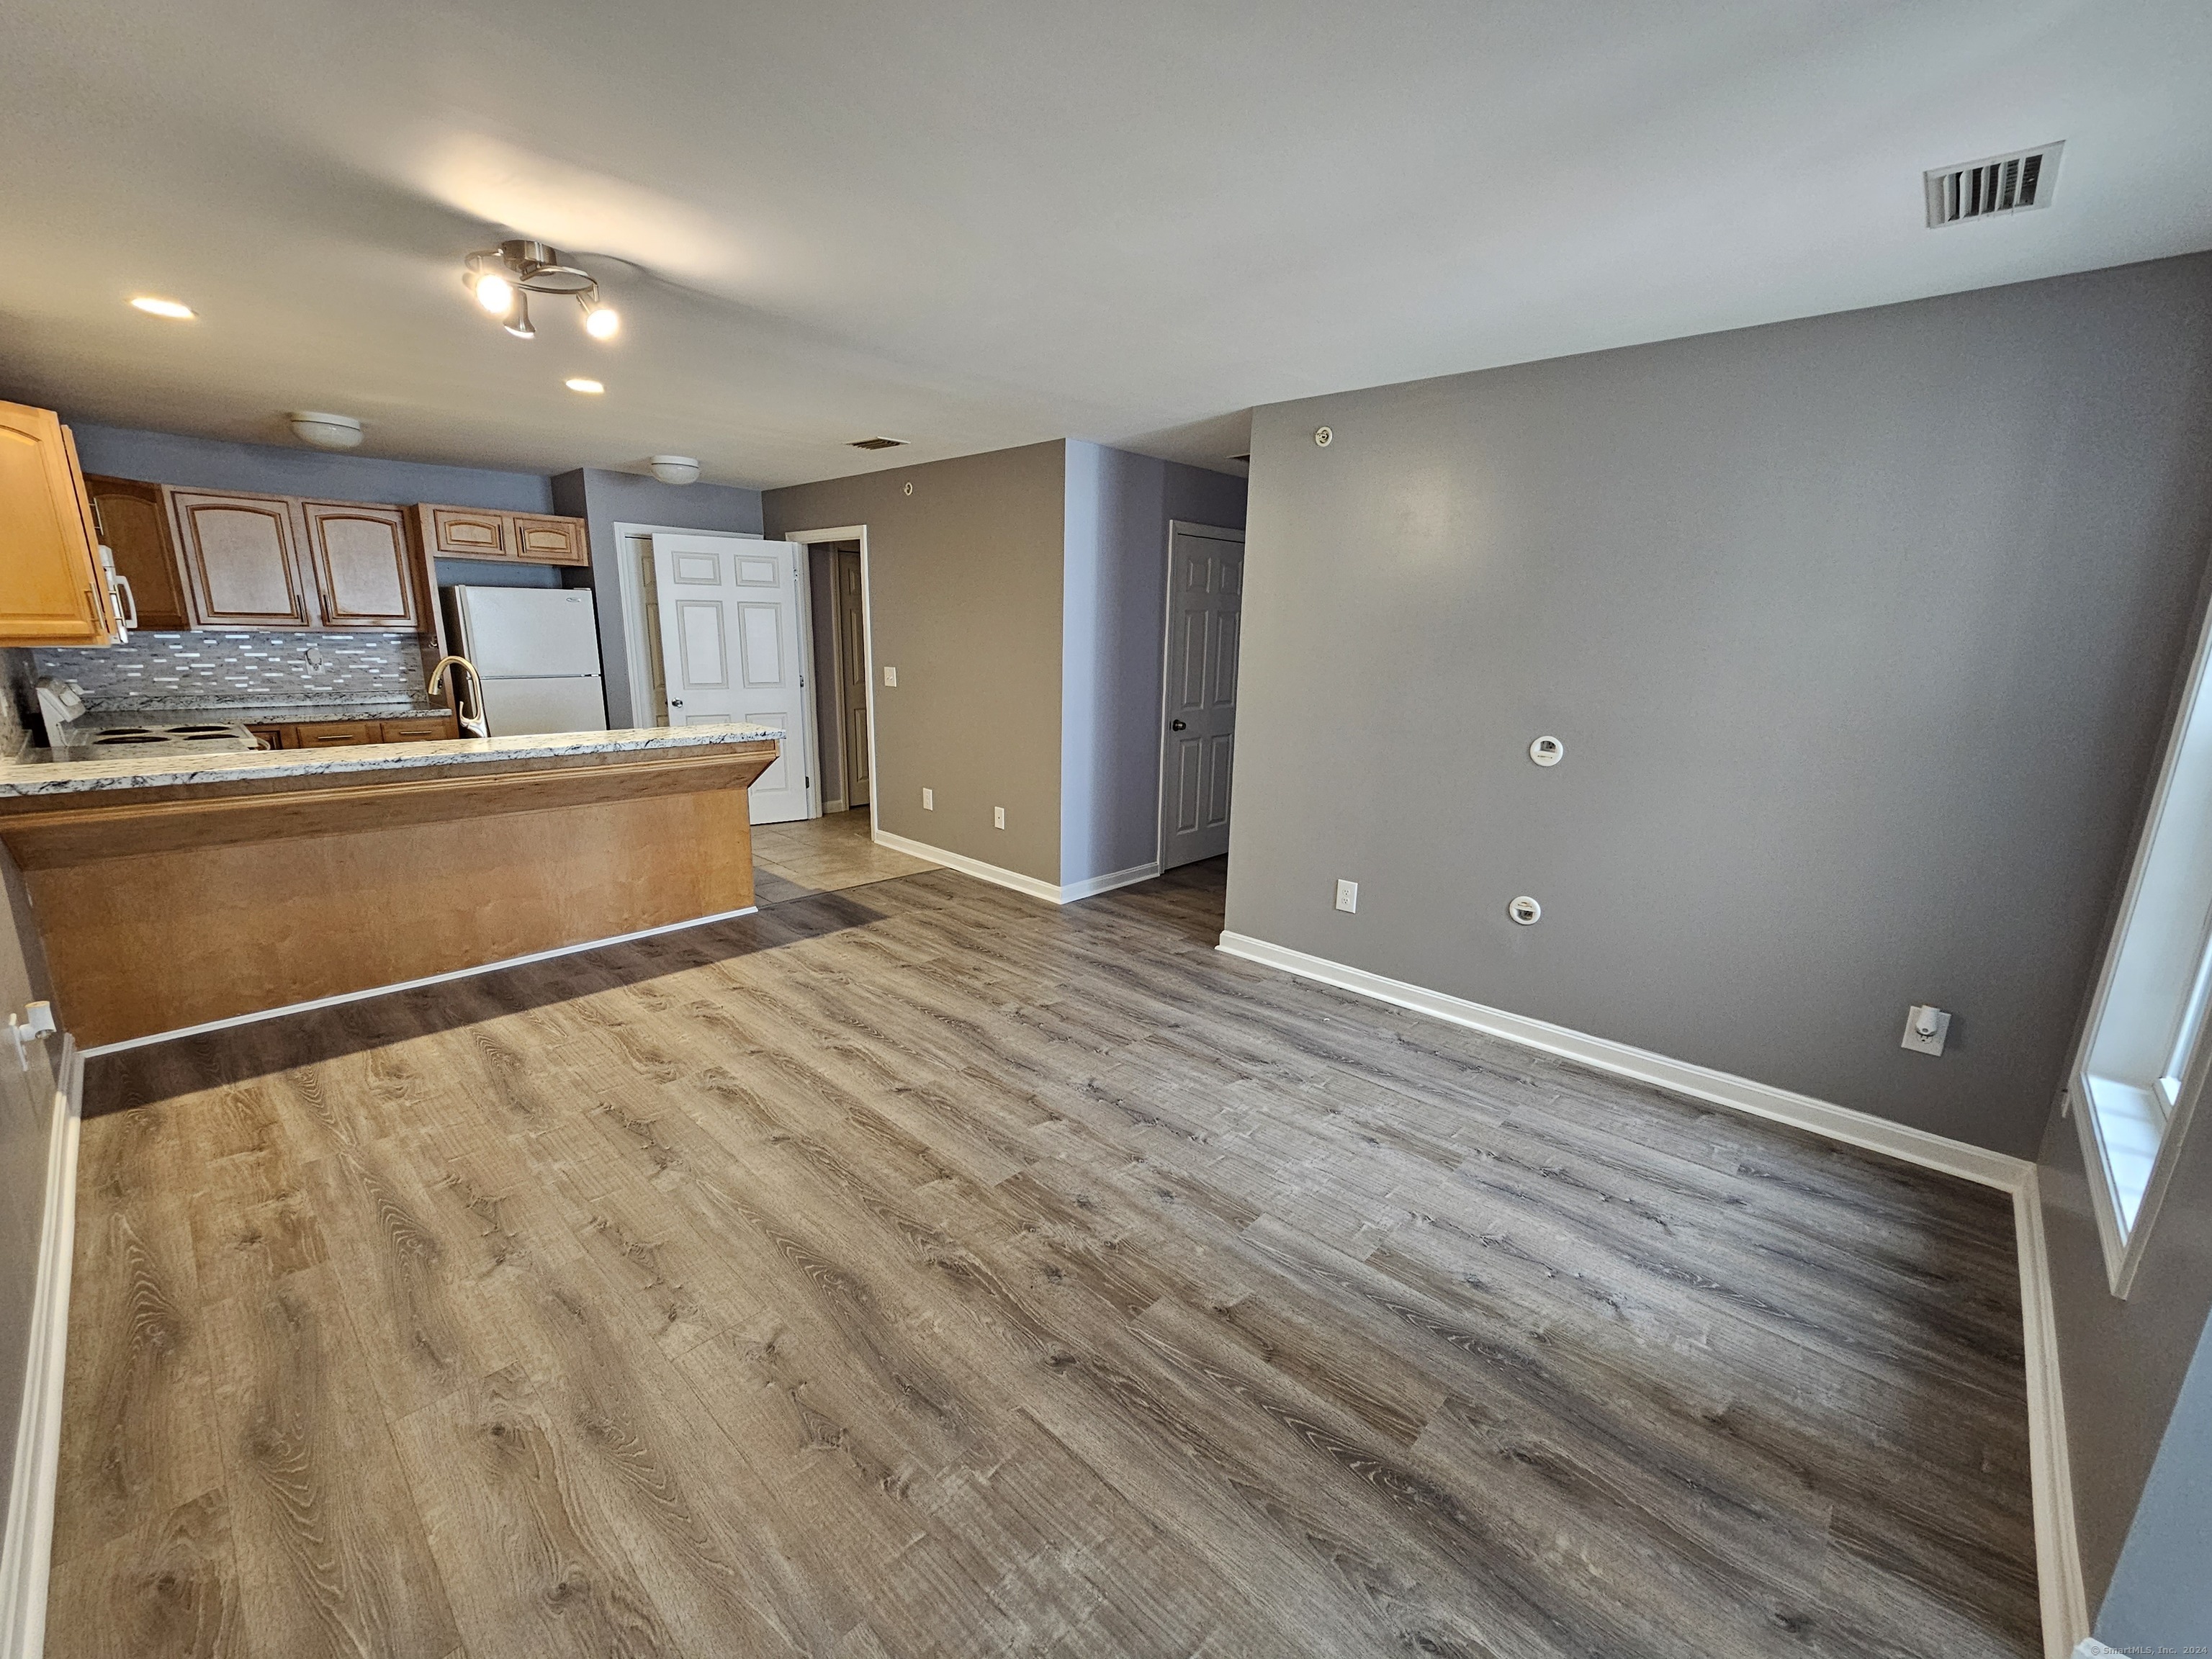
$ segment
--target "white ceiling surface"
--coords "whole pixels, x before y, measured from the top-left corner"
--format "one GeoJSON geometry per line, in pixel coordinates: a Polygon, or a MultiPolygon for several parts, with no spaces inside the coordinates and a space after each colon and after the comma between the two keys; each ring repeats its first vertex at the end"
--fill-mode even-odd
{"type": "Polygon", "coordinates": [[[1034,4],[522,0],[9,0],[0,85],[0,388],[112,423],[283,442],[282,410],[335,409],[365,421],[370,453],[543,470],[693,453],[718,481],[769,486],[1070,434],[1217,466],[1245,447],[1246,410],[1265,402],[2021,280],[2212,246],[2211,9],[2198,0],[1492,0],[1113,1],[1082,8],[1034,4]],[[611,346],[587,341],[572,307],[541,302],[536,343],[514,342],[472,307],[458,279],[463,254],[519,233],[592,257],[628,325],[611,346]],[[2063,137],[2068,144],[2050,210],[1931,233],[1923,226],[1922,170],[2063,137]],[[184,299],[201,319],[165,324],[124,307],[142,291],[184,299]],[[844,447],[881,431],[914,442],[889,457],[844,447]],[[579,373],[606,381],[599,400],[562,389],[579,373]]]}

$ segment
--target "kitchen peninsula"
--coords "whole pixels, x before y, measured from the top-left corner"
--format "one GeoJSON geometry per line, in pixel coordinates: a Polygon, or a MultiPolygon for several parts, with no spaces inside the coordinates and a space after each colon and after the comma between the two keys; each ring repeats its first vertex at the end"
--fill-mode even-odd
{"type": "Polygon", "coordinates": [[[754,724],[175,756],[143,753],[0,763],[0,839],[28,885],[54,988],[81,1044],[93,1048],[739,911],[753,902],[747,787],[777,759],[781,732],[754,724]]]}

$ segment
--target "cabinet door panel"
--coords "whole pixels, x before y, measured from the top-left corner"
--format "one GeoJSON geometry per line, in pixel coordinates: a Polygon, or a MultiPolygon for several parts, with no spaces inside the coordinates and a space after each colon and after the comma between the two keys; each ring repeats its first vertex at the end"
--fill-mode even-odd
{"type": "Polygon", "coordinates": [[[450,557],[506,558],[513,556],[507,514],[490,510],[431,506],[423,509],[428,520],[428,541],[434,553],[450,557]]]}
{"type": "Polygon", "coordinates": [[[458,729],[453,716],[447,715],[383,720],[380,724],[381,742],[389,743],[443,740],[458,737],[458,729]]]}
{"type": "Polygon", "coordinates": [[[280,750],[295,746],[291,740],[291,727],[282,725],[249,725],[246,729],[262,742],[264,748],[270,750],[280,750]]]}
{"type": "Polygon", "coordinates": [[[402,629],[421,631],[425,604],[400,508],[308,501],[301,505],[307,545],[321,602],[322,625],[326,628],[402,629]]]}
{"type": "Polygon", "coordinates": [[[114,558],[118,574],[128,580],[137,607],[139,628],[152,630],[183,630],[191,626],[173,535],[168,507],[161,485],[131,480],[94,476],[85,479],[98,531],[114,558]]]}
{"type": "Polygon", "coordinates": [[[581,565],[589,563],[584,521],[568,518],[518,514],[511,516],[514,532],[514,558],[544,563],[581,565]]]}
{"type": "Polygon", "coordinates": [[[306,629],[316,623],[301,568],[294,504],[286,498],[173,490],[173,518],[195,622],[201,625],[306,629]]]}
{"type": "Polygon", "coordinates": [[[89,515],[67,434],[53,411],[0,402],[0,645],[108,644],[113,641],[89,515]]]}

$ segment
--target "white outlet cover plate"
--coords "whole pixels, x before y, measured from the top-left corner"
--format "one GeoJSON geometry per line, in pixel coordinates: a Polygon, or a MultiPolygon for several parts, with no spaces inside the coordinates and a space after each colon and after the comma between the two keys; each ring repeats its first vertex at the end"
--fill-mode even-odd
{"type": "Polygon", "coordinates": [[[1357,882],[1340,879],[1336,884],[1335,908],[1346,912],[1357,913],[1358,885],[1357,882]]]}
{"type": "Polygon", "coordinates": [[[897,672],[895,666],[886,665],[883,671],[884,684],[886,688],[895,688],[897,684],[897,672]]]}
{"type": "Polygon", "coordinates": [[[1908,1011],[1901,1046],[1908,1050],[1939,1056],[1943,1053],[1951,1017],[1948,1012],[1925,1006],[1915,1006],[1908,1011]],[[1932,1028],[1929,1036],[1922,1036],[1920,1029],[1924,1026],[1932,1028]]]}
{"type": "Polygon", "coordinates": [[[933,788],[925,787],[922,791],[922,804],[925,810],[934,810],[933,788]]]}

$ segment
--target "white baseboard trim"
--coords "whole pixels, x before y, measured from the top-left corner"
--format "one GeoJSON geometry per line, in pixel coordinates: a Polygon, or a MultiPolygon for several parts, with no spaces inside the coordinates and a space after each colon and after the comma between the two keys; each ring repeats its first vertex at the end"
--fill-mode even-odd
{"type": "Polygon", "coordinates": [[[842,797],[824,799],[822,805],[823,814],[826,816],[835,813],[842,813],[848,810],[847,803],[842,797]]]}
{"type": "Polygon", "coordinates": [[[891,849],[933,862],[976,878],[1057,904],[1066,904],[1150,878],[1160,873],[1157,860],[1063,886],[877,829],[872,831],[872,841],[891,849]]]}
{"type": "Polygon", "coordinates": [[[1093,896],[1152,878],[1162,872],[1156,859],[1144,864],[1061,886],[1062,902],[1069,902],[1093,896]]]}
{"type": "Polygon", "coordinates": [[[2055,1310],[2038,1174],[2033,1167],[2013,1195],[2021,1296],[2029,1425],[2032,1493],[2045,1659],[2071,1659],[2089,1638],[2090,1621],[2083,1579],[2074,1502],[2055,1310]]]}
{"type": "Polygon", "coordinates": [[[306,1012],[340,1006],[392,994],[474,976],[757,914],[757,906],[750,906],[496,960],[481,964],[279,1006],[92,1047],[82,1051],[88,1059],[176,1039],[238,1027],[306,1012]]]}
{"type": "Polygon", "coordinates": [[[1742,1113],[1797,1127],[1841,1142],[2009,1192],[2017,1190],[2034,1166],[2023,1160],[1824,1101],[1392,979],[1241,934],[1223,933],[1218,948],[1225,952],[1476,1030],[1519,1044],[1742,1113]]]}
{"type": "Polygon", "coordinates": [[[27,1365],[8,1499],[3,1545],[0,1545],[0,1659],[40,1659],[43,1646],[57,1486],[76,1213],[76,1199],[83,1062],[66,1037],[61,1053],[62,1085],[53,1100],[44,1207],[27,1365]]]}
{"type": "Polygon", "coordinates": [[[2013,1196],[2022,1304],[2030,1437],[2032,1493],[2046,1659],[2070,1659],[2090,1629],[2076,1530],[2051,1287],[2036,1164],[1802,1095],[1485,1006],[1237,933],[1224,932],[1218,947],[1223,951],[1647,1084],[2011,1193],[2013,1196]]]}

